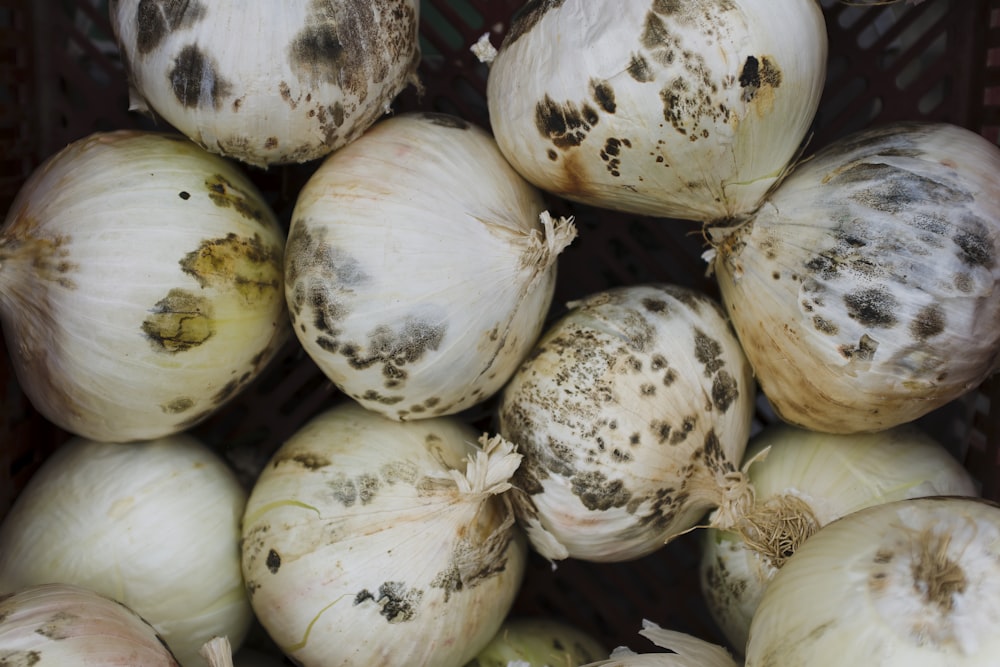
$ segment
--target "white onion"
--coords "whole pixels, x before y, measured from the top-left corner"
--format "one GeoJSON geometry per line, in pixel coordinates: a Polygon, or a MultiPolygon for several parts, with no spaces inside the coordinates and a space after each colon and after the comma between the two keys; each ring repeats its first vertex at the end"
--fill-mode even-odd
{"type": "Polygon", "coordinates": [[[494,637],[465,667],[574,667],[600,659],[610,653],[595,638],[573,625],[556,617],[538,616],[514,616],[506,619],[494,637]]]}
{"type": "Polygon", "coordinates": [[[130,84],[132,110],[153,111],[207,150],[257,165],[303,162],[322,157],[357,137],[389,109],[390,102],[411,82],[415,83],[420,56],[418,39],[419,3],[414,0],[287,1],[277,4],[256,2],[234,3],[209,0],[194,2],[155,2],[151,0],[111,0],[110,16],[130,84]]]}
{"type": "Polygon", "coordinates": [[[102,443],[75,438],[55,451],[34,474],[0,524],[0,593],[9,593],[30,586],[59,582],[84,587],[122,602],[153,625],[184,667],[204,665],[198,650],[215,635],[225,635],[238,647],[253,620],[240,569],[240,523],[247,493],[224,462],[206,446],[190,436],[181,434],[143,443],[127,444],[102,443]]]}
{"type": "Polygon", "coordinates": [[[851,665],[877,665],[881,667],[994,666],[1000,653],[1000,561],[1000,507],[986,501],[961,497],[927,497],[895,501],[865,508],[828,524],[807,540],[781,568],[766,589],[751,625],[745,667],[808,665],[812,667],[851,665]]]}
{"type": "Polygon", "coordinates": [[[64,584],[44,584],[23,589],[0,597],[0,664],[11,667],[65,667],[69,665],[141,665],[145,667],[180,667],[152,626],[127,606],[85,588],[64,584]]]}
{"type": "Polygon", "coordinates": [[[304,667],[388,664],[461,667],[493,637],[509,611],[524,575],[527,545],[504,494],[521,457],[495,438],[476,447],[477,434],[469,425],[450,417],[403,422],[388,419],[347,401],[315,417],[280,447],[253,487],[243,521],[243,568],[254,611],[271,638],[285,654],[304,667]]]}
{"type": "Polygon", "coordinates": [[[868,506],[907,498],[936,495],[977,496],[977,482],[947,449],[916,426],[906,425],[870,434],[828,434],[809,431],[782,424],[772,424],[759,433],[751,442],[745,455],[748,475],[755,494],[755,507],[737,525],[741,532],[720,531],[709,527],[703,537],[699,575],[708,609],[732,646],[741,653],[745,649],[751,618],[768,583],[785,560],[815,531],[833,520],[868,506]]]}
{"type": "Polygon", "coordinates": [[[491,123],[499,145],[511,164],[534,185],[569,199],[607,208],[649,215],[706,221],[739,217],[753,211],[798,152],[818,106],[826,76],[827,38],[823,14],[816,0],[689,0],[677,2],[567,0],[528,3],[515,18],[490,67],[486,93],[491,123]]]}
{"type": "Polygon", "coordinates": [[[569,312],[551,325],[500,395],[498,410],[499,433],[517,446],[525,459],[515,475],[516,509],[534,548],[549,559],[574,558],[596,561],[622,561],[645,555],[661,547],[665,541],[690,528],[712,507],[723,507],[720,523],[732,521],[749,492],[737,468],[748,440],[754,411],[755,386],[748,364],[719,304],[702,293],[676,286],[647,284],[612,288],[569,304],[569,312]]]}
{"type": "Polygon", "coordinates": [[[586,664],[582,667],[737,667],[737,663],[723,647],[710,643],[686,633],[665,629],[650,621],[645,620],[639,634],[652,642],[657,646],[671,652],[651,652],[639,653],[625,647],[619,647],[612,653],[609,659],[586,664]]]}
{"type": "Polygon", "coordinates": [[[258,375],[289,335],[282,283],[283,231],[260,193],[239,169],[180,137],[167,134],[119,131],[94,134],[62,149],[29,177],[10,209],[0,235],[0,313],[13,367],[27,397],[46,418],[74,434],[99,440],[118,441],[149,439],[182,431],[208,417],[258,375]]]}
{"type": "Polygon", "coordinates": [[[715,269],[724,302],[764,393],[783,420],[813,430],[843,433],[880,430],[915,419],[967,393],[995,371],[1000,360],[1000,238],[1000,148],[972,131],[942,123],[892,123],[865,130],[836,142],[799,164],[750,220],[734,229],[714,229],[715,269]]]}
{"type": "Polygon", "coordinates": [[[304,349],[336,386],[372,411],[400,420],[453,414],[487,399],[503,385],[539,335],[553,296],[558,255],[575,238],[576,228],[567,220],[554,221],[545,212],[541,194],[511,169],[486,131],[452,115],[413,112],[382,121],[354,143],[329,157],[298,193],[286,251],[286,292],[294,329],[304,349]]]}

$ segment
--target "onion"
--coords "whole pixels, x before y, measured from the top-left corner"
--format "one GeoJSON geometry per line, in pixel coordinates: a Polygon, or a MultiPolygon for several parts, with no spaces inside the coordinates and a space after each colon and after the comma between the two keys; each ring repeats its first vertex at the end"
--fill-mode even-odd
{"type": "Polygon", "coordinates": [[[256,617],[281,650],[304,667],[350,665],[399,664],[448,667],[464,665],[493,637],[511,607],[524,574],[527,546],[504,495],[520,457],[496,437],[477,448],[475,430],[451,417],[404,422],[387,419],[350,401],[325,411],[304,426],[278,449],[252,489],[243,522],[243,569],[256,617]]]}
{"type": "Polygon", "coordinates": [[[737,523],[738,533],[709,528],[703,538],[699,578],[709,611],[732,646],[742,653],[745,648],[750,621],[765,588],[783,562],[808,538],[822,526],[842,516],[871,505],[907,498],[934,495],[977,496],[977,484],[968,471],[940,444],[914,425],[903,425],[872,434],[829,434],[812,432],[780,423],[765,427],[751,442],[744,458],[753,462],[746,468],[757,504],[737,523]]]}
{"type": "Polygon", "coordinates": [[[554,617],[540,617],[519,616],[507,618],[491,641],[464,667],[574,667],[597,660],[609,653],[597,640],[575,626],[554,617]]]}
{"type": "Polygon", "coordinates": [[[120,601],[153,625],[184,667],[205,665],[198,652],[215,635],[226,635],[237,647],[250,629],[252,614],[240,571],[240,520],[247,495],[233,473],[216,454],[191,436],[181,434],[147,442],[124,445],[74,438],[50,455],[22,491],[0,525],[0,593],[7,593],[31,586],[59,582],[83,587],[120,601]]]}
{"type": "Polygon", "coordinates": [[[322,157],[356,138],[389,109],[390,102],[411,82],[415,82],[420,56],[418,39],[419,3],[415,0],[288,1],[280,3],[232,3],[207,0],[196,2],[158,2],[151,0],[111,0],[110,16],[130,84],[132,110],[153,111],[205,149],[255,165],[303,162],[322,157]]]}
{"type": "Polygon", "coordinates": [[[0,597],[0,664],[11,667],[65,667],[69,665],[141,665],[145,667],[180,667],[151,625],[125,605],[82,587],[63,584],[46,584],[27,588],[0,597]]]}
{"type": "Polygon", "coordinates": [[[835,142],[799,165],[748,222],[734,228],[713,230],[715,267],[722,298],[764,393],[783,420],[808,429],[840,433],[876,431],[911,421],[967,393],[996,371],[1000,353],[1000,186],[1000,148],[969,130],[942,123],[892,123],[865,130],[835,142]]]}
{"type": "Polygon", "coordinates": [[[545,211],[541,194],[512,171],[487,132],[452,115],[413,112],[383,121],[354,143],[329,157],[298,193],[285,256],[287,298],[294,328],[304,349],[336,386],[370,410],[394,419],[414,419],[453,414],[486,400],[504,384],[539,335],[552,300],[558,254],[575,238],[576,228],[567,220],[554,221],[545,211]]]}
{"type": "Polygon", "coordinates": [[[22,187],[0,232],[0,314],[14,369],[27,397],[47,419],[77,435],[107,442],[150,439],[179,432],[209,417],[260,373],[289,335],[282,283],[283,233],[273,212],[251,182],[234,166],[181,138],[166,134],[119,131],[95,134],[67,146],[35,171],[22,187]]]}
{"type": "Polygon", "coordinates": [[[515,18],[490,67],[486,92],[490,118],[499,146],[515,168],[536,186],[568,199],[605,208],[650,215],[703,221],[738,218],[754,210],[797,153],[816,112],[825,81],[827,40],[823,14],[816,0],[691,0],[676,2],[566,0],[527,3],[515,18]]]}
{"type": "Polygon", "coordinates": [[[755,389],[749,366],[719,304],[701,293],[678,286],[649,284],[610,288],[569,304],[569,311],[547,331],[501,393],[498,408],[499,435],[515,444],[525,459],[515,475],[515,506],[535,550],[551,560],[571,557],[594,561],[623,561],[646,555],[695,524],[709,508],[723,506],[718,522],[731,522],[750,495],[743,476],[736,469],[748,441],[754,409],[755,389]]]}
{"type": "Polygon", "coordinates": [[[751,624],[745,667],[772,665],[874,665],[896,667],[995,665],[1000,651],[1000,637],[996,630],[1000,621],[1000,507],[986,501],[962,497],[927,497],[901,500],[865,508],[826,525],[806,541],[782,567],[766,589],[751,624]]]}
{"type": "Polygon", "coordinates": [[[725,649],[688,634],[665,629],[650,621],[644,619],[642,630],[638,633],[653,642],[657,646],[672,652],[637,653],[625,647],[615,649],[608,660],[589,663],[583,667],[737,667],[737,664],[725,649]]]}

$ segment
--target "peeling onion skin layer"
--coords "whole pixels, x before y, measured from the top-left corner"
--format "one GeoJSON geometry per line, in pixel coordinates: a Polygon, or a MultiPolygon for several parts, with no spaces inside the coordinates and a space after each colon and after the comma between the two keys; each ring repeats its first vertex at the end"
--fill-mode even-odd
{"type": "Polygon", "coordinates": [[[610,651],[593,637],[576,627],[556,617],[534,616],[513,616],[507,618],[493,639],[474,659],[467,663],[464,667],[509,667],[514,664],[530,667],[575,667],[596,661],[609,655],[610,651]]]}
{"type": "Polygon", "coordinates": [[[252,612],[243,582],[240,559],[240,521],[248,495],[226,462],[207,446],[189,435],[180,434],[147,442],[124,445],[72,438],[51,455],[33,476],[0,524],[0,594],[57,581],[82,587],[118,600],[151,624],[184,667],[203,667],[198,651],[214,636],[228,636],[231,646],[240,647],[252,624],[252,612]]]}
{"type": "Polygon", "coordinates": [[[307,162],[324,156],[355,139],[388,110],[393,99],[410,83],[415,83],[420,56],[418,37],[419,3],[414,0],[292,0],[276,4],[258,1],[235,3],[212,0],[112,0],[109,4],[113,28],[125,63],[134,110],[154,112],[207,150],[257,166],[307,162]]]}
{"type": "Polygon", "coordinates": [[[747,468],[757,507],[766,508],[775,524],[761,523],[775,531],[770,543],[753,545],[734,532],[708,528],[703,533],[699,570],[700,584],[708,609],[730,644],[741,653],[745,650],[751,619],[765,588],[779,567],[815,530],[844,515],[875,504],[915,497],[939,495],[978,496],[978,485],[972,476],[945,447],[914,425],[906,424],[873,434],[826,434],[777,423],[767,426],[752,439],[744,458],[755,461],[747,468]],[[768,454],[754,460],[765,448],[768,454]]]}
{"type": "Polygon", "coordinates": [[[699,292],[675,286],[649,284],[608,289],[570,304],[570,311],[547,331],[501,393],[498,408],[499,433],[516,445],[524,458],[515,476],[515,507],[534,548],[551,561],[569,557],[592,561],[627,561],[651,553],[680,532],[692,527],[711,507],[719,506],[747,446],[754,409],[755,388],[750,368],[718,303],[699,292]]]}
{"type": "Polygon", "coordinates": [[[466,459],[489,450],[476,447],[477,434],[470,426],[451,417],[397,423],[350,402],[337,405],[307,424],[277,451],[251,491],[243,524],[243,572],[257,618],[282,651],[304,667],[330,667],[354,665],[408,665],[434,667],[459,667],[473,658],[496,633],[512,605],[523,579],[528,544],[502,494],[520,457],[512,452],[490,452],[488,466],[476,465],[476,481],[463,490],[466,459]]]}
{"type": "Polygon", "coordinates": [[[492,128],[502,151],[517,170],[536,186],[565,198],[603,208],[653,216],[706,221],[738,218],[754,210],[799,151],[818,107],[826,72],[827,35],[821,10],[816,0],[629,0],[610,3],[585,0],[531,0],[521,9],[489,67],[487,98],[492,128]]]}
{"type": "Polygon", "coordinates": [[[714,230],[714,267],[723,300],[764,393],[783,420],[808,429],[840,433],[876,431],[916,419],[975,388],[996,371],[1000,346],[1000,195],[1000,149],[974,132],[948,124],[894,123],[866,130],[838,141],[799,164],[750,220],[736,228],[714,230]]]}
{"type": "Polygon", "coordinates": [[[145,667],[181,667],[152,627],[135,612],[119,602],[80,587],[56,583],[30,587],[0,597],[0,660],[11,667],[65,667],[69,665],[141,665],[145,667]]]}
{"type": "Polygon", "coordinates": [[[498,392],[539,337],[552,300],[559,254],[577,235],[571,220],[548,218],[541,193],[511,169],[486,131],[456,116],[437,113],[408,113],[380,122],[360,139],[329,157],[299,192],[292,218],[285,255],[285,290],[293,328],[303,348],[337,388],[367,408],[394,420],[413,420],[454,414],[484,401],[498,392]]]}
{"type": "Polygon", "coordinates": [[[256,378],[291,335],[284,298],[282,260],[285,236],[272,209],[250,180],[233,163],[203,150],[180,135],[126,130],[94,134],[69,145],[36,169],[19,192],[0,231],[0,316],[16,376],[35,408],[55,424],[76,435],[102,441],[146,440],[181,432],[205,420],[256,378]]]}
{"type": "Polygon", "coordinates": [[[922,665],[957,667],[992,667],[1000,654],[1000,582],[996,555],[1000,550],[1000,507],[984,500],[950,497],[908,499],[869,507],[832,522],[808,539],[778,572],[766,590],[751,625],[745,667],[876,665],[883,667],[912,667],[922,665]]]}

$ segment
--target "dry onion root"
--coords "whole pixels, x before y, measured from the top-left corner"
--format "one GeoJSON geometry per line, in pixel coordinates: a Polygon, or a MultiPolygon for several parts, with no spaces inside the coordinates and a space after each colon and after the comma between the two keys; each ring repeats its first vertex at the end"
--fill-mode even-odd
{"type": "Polygon", "coordinates": [[[535,549],[552,561],[568,557],[597,561],[620,561],[636,558],[660,548],[664,542],[693,527],[707,510],[720,506],[717,522],[726,527],[752,505],[752,491],[738,468],[748,441],[754,409],[755,387],[750,368],[718,303],[701,293],[670,285],[635,285],[602,291],[570,304],[570,311],[548,329],[500,395],[498,414],[499,434],[516,445],[524,459],[515,476],[515,506],[535,549]]]}
{"type": "Polygon", "coordinates": [[[1000,260],[1000,148],[970,130],[941,123],[893,123],[865,130],[835,142],[798,165],[748,221],[733,228],[711,229],[714,247],[709,253],[727,310],[764,394],[784,421],[812,430],[842,433],[878,431],[916,419],[970,391],[995,372],[1000,361],[1000,260]]]}

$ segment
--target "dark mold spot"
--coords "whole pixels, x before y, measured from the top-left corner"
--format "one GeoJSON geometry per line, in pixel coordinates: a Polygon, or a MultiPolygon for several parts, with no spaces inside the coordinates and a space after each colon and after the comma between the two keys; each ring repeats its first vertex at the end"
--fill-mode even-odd
{"type": "Polygon", "coordinates": [[[763,56],[759,59],[754,56],[748,56],[739,76],[739,84],[743,91],[742,97],[744,101],[751,101],[762,87],[778,88],[781,84],[782,76],[780,71],[769,58],[763,56]]]}
{"type": "Polygon", "coordinates": [[[653,80],[654,76],[648,60],[640,54],[634,54],[631,59],[627,67],[628,74],[636,81],[642,83],[646,83],[653,80]]]}
{"type": "Polygon", "coordinates": [[[588,471],[573,475],[571,479],[572,491],[589,510],[593,511],[625,506],[631,498],[631,494],[621,480],[610,480],[600,471],[588,471]]]}
{"type": "Polygon", "coordinates": [[[869,288],[860,290],[844,296],[844,301],[850,317],[865,326],[876,328],[891,328],[897,324],[897,312],[899,308],[899,303],[892,294],[883,288],[869,288]]]}
{"type": "Polygon", "coordinates": [[[135,21],[137,30],[136,41],[139,55],[146,55],[159,46],[164,39],[176,30],[194,25],[205,15],[205,6],[195,0],[140,0],[137,7],[135,21]]]}
{"type": "Polygon", "coordinates": [[[209,300],[182,289],[172,289],[165,298],[156,303],[140,329],[156,350],[169,353],[176,353],[185,351],[201,345],[215,334],[215,325],[209,300]]]}
{"type": "Polygon", "coordinates": [[[417,589],[408,589],[403,582],[393,581],[381,584],[376,595],[365,589],[355,595],[354,604],[360,605],[366,602],[373,602],[381,608],[379,612],[389,623],[396,623],[410,621],[415,617],[423,592],[417,589]]]}
{"type": "Polygon", "coordinates": [[[216,63],[195,45],[187,45],[179,53],[172,68],[168,74],[173,92],[179,103],[184,107],[193,108],[206,104],[215,109],[221,109],[224,100],[231,92],[232,86],[221,74],[216,63]]]}
{"type": "Polygon", "coordinates": [[[965,264],[972,267],[993,268],[995,261],[994,246],[985,227],[982,222],[978,220],[972,221],[966,220],[963,231],[956,235],[953,240],[961,250],[960,257],[965,264]]]}
{"type": "Polygon", "coordinates": [[[555,147],[563,149],[579,146],[586,137],[588,132],[599,122],[599,117],[596,109],[587,104],[579,105],[572,102],[558,103],[546,94],[544,100],[536,103],[535,118],[536,127],[541,135],[552,142],[555,147]]]}
{"type": "Polygon", "coordinates": [[[377,365],[382,365],[382,373],[387,382],[404,380],[409,376],[404,367],[419,360],[429,351],[437,350],[445,335],[446,325],[427,321],[412,316],[405,319],[397,331],[386,325],[377,326],[369,336],[368,353],[362,353],[352,346],[342,346],[340,353],[344,355],[353,368],[364,369],[377,365]]]}
{"type": "Polygon", "coordinates": [[[186,201],[190,199],[191,196],[189,192],[185,191],[182,191],[178,193],[178,195],[181,199],[186,201]]]}
{"type": "Polygon", "coordinates": [[[272,548],[268,553],[266,561],[266,565],[269,571],[273,574],[277,573],[281,565],[281,556],[272,548]]]}
{"type": "Polygon", "coordinates": [[[944,331],[946,323],[946,319],[943,311],[937,305],[928,305],[920,310],[912,322],[910,328],[911,335],[921,342],[938,335],[944,331]]]}
{"type": "Polygon", "coordinates": [[[296,452],[290,455],[279,455],[274,461],[271,467],[276,467],[281,464],[288,462],[297,464],[309,470],[314,471],[330,465],[331,461],[330,459],[312,452],[296,452]]]}
{"type": "Polygon", "coordinates": [[[724,361],[720,358],[722,353],[722,345],[716,340],[707,335],[704,331],[696,328],[694,332],[694,339],[695,347],[694,352],[696,360],[705,367],[705,373],[706,377],[711,376],[724,366],[724,361]]]}
{"type": "Polygon", "coordinates": [[[814,316],[812,321],[815,328],[822,333],[829,335],[836,335],[839,331],[839,327],[834,323],[818,315],[814,316]]]}
{"type": "Polygon", "coordinates": [[[511,24],[501,48],[508,47],[533,28],[549,10],[555,9],[561,6],[565,0],[528,0],[512,17],[511,24]]]}
{"type": "Polygon", "coordinates": [[[724,370],[720,370],[716,375],[713,381],[712,388],[712,399],[714,406],[724,413],[738,397],[739,393],[737,381],[730,374],[724,370]]]}
{"type": "Polygon", "coordinates": [[[847,359],[854,359],[860,361],[872,361],[878,348],[878,342],[867,334],[864,334],[859,340],[857,346],[853,347],[846,345],[839,346],[838,351],[847,359]]]}
{"type": "Polygon", "coordinates": [[[600,81],[593,79],[590,82],[592,98],[602,110],[610,114],[615,113],[616,105],[614,90],[607,81],[600,81]]]}

